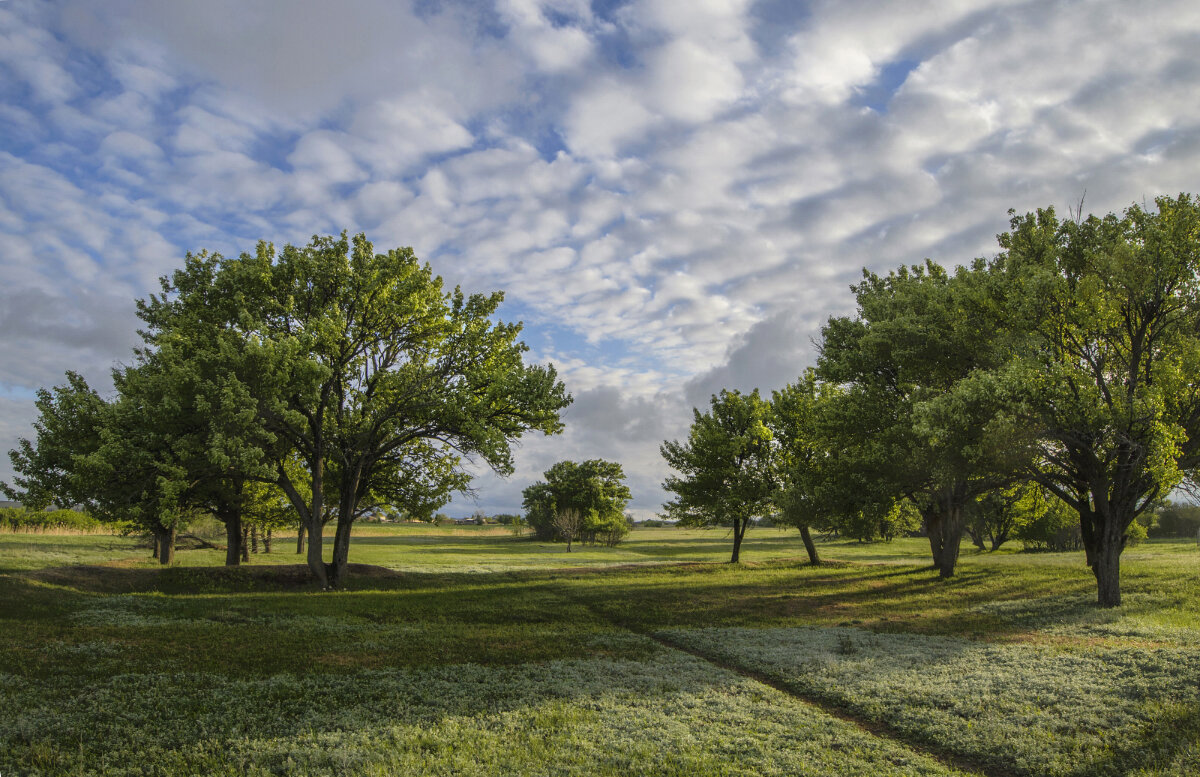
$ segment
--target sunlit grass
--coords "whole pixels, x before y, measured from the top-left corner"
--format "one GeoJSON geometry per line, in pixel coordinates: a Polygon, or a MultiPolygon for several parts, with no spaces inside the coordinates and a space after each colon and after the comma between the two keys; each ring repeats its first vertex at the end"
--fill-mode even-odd
{"type": "Polygon", "coordinates": [[[729,538],[717,530],[641,529],[618,548],[586,547],[567,555],[563,545],[515,538],[496,527],[378,526],[356,536],[350,590],[322,594],[308,583],[292,538],[276,536],[273,551],[242,568],[224,569],[220,550],[181,550],[176,565],[163,570],[132,537],[0,535],[0,774],[317,774],[956,774],[921,752],[949,753],[1014,774],[1195,774],[1200,746],[1195,687],[1200,681],[1200,549],[1188,542],[1147,542],[1125,554],[1123,608],[1099,611],[1082,554],[979,553],[964,547],[959,575],[946,582],[929,568],[924,539],[875,544],[822,542],[823,566],[809,566],[796,532],[751,530],[744,564],[728,565],[729,538]],[[750,678],[767,677],[801,695],[850,712],[891,735],[870,734],[750,678]],[[748,677],[659,644],[654,634],[697,651],[748,677]]]}

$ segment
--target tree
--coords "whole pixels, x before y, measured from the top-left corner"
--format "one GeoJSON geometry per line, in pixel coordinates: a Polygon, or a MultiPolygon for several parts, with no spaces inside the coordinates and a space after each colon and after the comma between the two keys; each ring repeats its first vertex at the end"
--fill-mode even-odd
{"type": "Polygon", "coordinates": [[[816,416],[819,394],[815,373],[810,369],[796,382],[773,393],[766,422],[774,441],[772,468],[776,484],[773,500],[778,513],[776,523],[798,527],[811,564],[816,565],[821,562],[809,528],[815,519],[819,471],[826,452],[818,435],[816,416]]]}
{"type": "Polygon", "coordinates": [[[578,509],[566,508],[556,512],[553,522],[553,527],[566,543],[566,552],[571,552],[573,539],[579,534],[584,524],[584,517],[578,509]]]}
{"type": "Polygon", "coordinates": [[[965,511],[978,495],[1009,481],[1017,464],[1003,440],[1011,427],[996,420],[996,407],[990,396],[954,391],[963,377],[995,365],[1003,354],[999,313],[994,302],[995,282],[986,265],[980,261],[951,275],[933,262],[901,269],[883,277],[864,271],[864,280],[854,288],[859,310],[856,318],[832,318],[823,329],[817,376],[842,388],[823,414],[837,460],[836,481],[827,480],[828,499],[842,503],[841,515],[890,511],[901,499],[909,499],[920,511],[929,538],[934,564],[942,577],[953,577],[964,528],[965,511]]]}
{"type": "Polygon", "coordinates": [[[98,449],[101,444],[101,423],[109,404],[93,390],[82,376],[74,372],[67,372],[67,384],[49,389],[37,389],[35,404],[39,414],[33,425],[36,433],[34,440],[20,439],[17,448],[8,452],[15,472],[14,486],[5,483],[2,488],[8,496],[31,508],[43,508],[51,503],[88,505],[92,502],[90,490],[80,477],[78,459],[98,449]]]}
{"type": "Polygon", "coordinates": [[[760,398],[757,390],[745,395],[737,391],[723,391],[712,397],[710,410],[704,414],[694,408],[694,419],[686,442],[666,441],[660,449],[668,464],[682,475],[667,477],[663,488],[676,494],[676,498],[664,505],[666,514],[686,526],[730,526],[733,531],[732,563],[738,563],[741,543],[752,520],[770,514],[775,487],[772,466],[772,433],[766,424],[770,405],[760,398]]]}
{"type": "Polygon", "coordinates": [[[1097,580],[1098,604],[1107,607],[1120,605],[1120,557],[1133,521],[1160,501],[1183,476],[1200,464],[1200,248],[1200,204],[1190,195],[1156,198],[1156,212],[1133,205],[1120,215],[1060,221],[1051,208],[1013,217],[1008,232],[998,236],[1003,251],[995,261],[1007,281],[1008,326],[1028,339],[1003,369],[973,380],[1004,394],[1013,413],[1031,428],[1036,461],[1028,475],[1078,512],[1087,562],[1097,580]]]}
{"type": "Polygon", "coordinates": [[[255,418],[306,465],[304,483],[298,483],[278,456],[274,476],[298,512],[309,536],[308,565],[318,582],[337,588],[345,576],[352,525],[363,510],[378,504],[396,505],[416,514],[429,513],[470,484],[462,459],[470,457],[505,475],[512,470],[510,443],[528,430],[554,434],[562,428],[557,413],[571,401],[552,366],[525,366],[519,325],[492,321],[503,295],[444,293],[440,279],[406,247],[378,255],[362,234],[350,239],[316,236],[306,247],[259,245],[256,253],[231,260],[213,254],[189,255],[184,268],[162,281],[164,292],[139,306],[151,346],[176,337],[202,349],[216,331],[230,333],[229,374],[256,401],[255,418]],[[332,563],[323,562],[322,528],[329,520],[337,520],[332,563]]]}
{"type": "Polygon", "coordinates": [[[632,495],[625,483],[625,476],[621,464],[592,458],[583,462],[559,461],[544,472],[545,480],[532,484],[523,491],[523,505],[526,511],[526,520],[540,539],[547,540],[563,536],[556,523],[561,512],[572,509],[579,514],[581,522],[577,535],[587,537],[594,543],[598,537],[608,544],[614,545],[629,531],[624,511],[632,495]]]}
{"type": "MultiPolygon", "coordinates": [[[[287,445],[262,428],[255,417],[253,399],[226,367],[233,350],[224,333],[215,333],[212,340],[193,347],[164,337],[157,347],[137,349],[135,366],[113,372],[118,395],[117,408],[128,407],[132,413],[127,439],[136,440],[139,450],[128,455],[151,455],[165,506],[180,514],[198,510],[213,514],[226,528],[226,565],[235,566],[248,557],[242,546],[251,517],[264,508],[260,501],[268,497],[261,481],[271,478],[276,458],[286,455],[287,445]]],[[[113,449],[108,456],[127,455],[113,449]]]]}
{"type": "Polygon", "coordinates": [[[40,507],[52,502],[83,505],[101,520],[139,527],[153,535],[155,556],[163,565],[173,562],[176,534],[194,511],[181,497],[181,482],[175,477],[177,460],[171,439],[156,422],[157,407],[147,402],[148,394],[135,392],[124,393],[120,390],[145,377],[137,367],[113,372],[119,394],[112,400],[104,400],[76,373],[67,373],[68,384],[37,392],[36,441],[21,439],[18,449],[9,453],[15,469],[17,490],[5,484],[4,491],[27,504],[40,507]]]}

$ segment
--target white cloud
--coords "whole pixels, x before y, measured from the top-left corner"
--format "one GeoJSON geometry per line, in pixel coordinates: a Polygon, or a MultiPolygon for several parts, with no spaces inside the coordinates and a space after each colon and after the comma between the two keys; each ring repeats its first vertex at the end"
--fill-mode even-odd
{"type": "Polygon", "coordinates": [[[776,6],[743,0],[640,0],[601,13],[585,0],[504,0],[495,6],[450,2],[436,8],[371,0],[345,7],[313,2],[215,3],[188,6],[120,0],[99,6],[68,0],[52,6],[0,4],[0,69],[8,79],[0,103],[0,264],[10,288],[80,313],[77,319],[38,319],[44,336],[19,328],[4,348],[12,383],[29,387],[75,364],[105,365],[125,356],[130,324],[117,313],[190,249],[247,250],[256,239],[304,241],[313,232],[366,229],[379,246],[411,245],[449,280],[472,290],[504,288],[536,337],[554,331],[553,356],[580,398],[564,437],[530,442],[521,452],[520,473],[535,475],[558,458],[618,457],[644,476],[650,506],[662,467],[649,436],[680,437],[688,419],[674,410],[724,385],[767,388],[803,366],[823,318],[853,306],[847,289],[865,265],[881,271],[928,256],[949,264],[992,252],[1007,210],[1076,202],[1085,189],[1089,209],[1104,212],[1162,192],[1194,189],[1200,165],[1199,8],[1186,2],[1076,4],[946,1],[901,8],[885,2],[815,2],[781,22],[761,17],[776,6]],[[80,339],[86,327],[123,329],[120,337],[80,339]]]}
{"type": "Polygon", "coordinates": [[[615,155],[624,142],[642,137],[656,121],[656,116],[641,103],[631,84],[613,79],[597,83],[575,98],[563,124],[571,150],[583,156],[600,157],[615,155]]]}

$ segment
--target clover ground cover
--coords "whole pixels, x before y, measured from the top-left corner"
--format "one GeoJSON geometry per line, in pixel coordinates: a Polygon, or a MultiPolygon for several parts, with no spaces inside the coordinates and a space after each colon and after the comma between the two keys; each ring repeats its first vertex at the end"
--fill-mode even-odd
{"type": "MultiPolygon", "coordinates": [[[[1197,704],[1200,584],[1194,548],[1159,545],[1128,564],[1126,607],[1101,614],[1090,605],[1089,581],[1075,558],[965,553],[961,576],[942,582],[910,560],[917,546],[903,543],[885,564],[863,562],[887,548],[826,545],[825,555],[842,561],[815,569],[794,562],[780,546],[750,564],[693,563],[663,566],[662,560],[703,558],[713,537],[660,530],[641,550],[658,563],[639,567],[530,570],[507,544],[499,550],[511,572],[465,572],[448,565],[463,535],[447,535],[440,563],[422,567],[406,547],[391,560],[403,571],[363,570],[344,593],[311,592],[289,568],[204,569],[185,565],[158,569],[132,558],[130,548],[94,536],[71,548],[85,563],[114,558],[116,567],[62,567],[61,544],[39,561],[35,544],[25,543],[21,568],[0,575],[0,772],[7,774],[956,774],[952,761],[929,753],[955,753],[991,774],[1188,774],[1200,769],[1197,704]],[[805,702],[803,698],[850,713],[867,723],[867,731],[805,702]],[[715,660],[700,658],[656,641],[654,635],[715,660]]],[[[489,539],[463,558],[464,568],[474,568],[489,539]]]]}

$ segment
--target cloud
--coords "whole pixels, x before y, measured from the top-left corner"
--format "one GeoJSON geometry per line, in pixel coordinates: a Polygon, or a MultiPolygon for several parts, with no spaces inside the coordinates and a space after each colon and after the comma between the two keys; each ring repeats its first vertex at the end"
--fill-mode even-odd
{"type": "Polygon", "coordinates": [[[710,370],[694,377],[685,383],[684,394],[689,404],[703,411],[708,408],[711,397],[723,389],[737,390],[746,394],[758,388],[763,396],[769,397],[771,392],[795,381],[806,367],[815,365],[816,353],[811,336],[814,330],[825,322],[813,320],[821,314],[807,315],[797,311],[782,311],[754,325],[731,346],[724,362],[710,370]]]}
{"type": "Polygon", "coordinates": [[[132,304],[189,250],[247,251],[257,239],[304,243],[312,233],[366,230],[381,248],[411,244],[449,282],[473,290],[505,289],[541,356],[559,363],[578,397],[564,436],[526,443],[510,484],[489,483],[480,499],[513,508],[523,483],[559,458],[618,457],[639,477],[639,510],[662,502],[656,441],[686,434],[688,410],[722,387],[776,388],[812,361],[811,342],[825,318],[854,308],[848,289],[865,266],[881,272],[928,256],[948,266],[993,252],[1008,211],[1079,202],[1101,213],[1165,192],[1194,189],[1200,167],[1200,100],[1196,100],[1200,10],[1188,2],[1065,4],[947,0],[902,8],[883,2],[780,3],[745,0],[647,0],[611,5],[575,0],[415,3],[370,0],[338,8],[315,1],[176,5],[133,0],[96,4],[66,0],[58,4],[0,3],[0,268],[5,273],[5,381],[25,392],[80,364],[99,374],[129,352],[132,304]]]}

